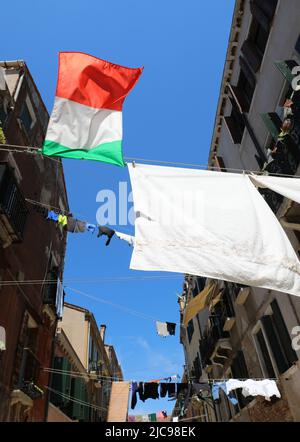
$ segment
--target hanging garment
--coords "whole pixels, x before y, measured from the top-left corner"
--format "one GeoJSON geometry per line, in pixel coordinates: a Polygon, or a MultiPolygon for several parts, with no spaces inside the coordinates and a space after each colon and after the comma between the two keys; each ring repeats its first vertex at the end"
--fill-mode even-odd
{"type": "Polygon", "coordinates": [[[243,381],[236,379],[228,379],[230,380],[226,381],[226,389],[229,394],[232,390],[234,390],[238,388],[243,388],[244,384],[245,381],[243,381]]]}
{"type": "Polygon", "coordinates": [[[63,286],[59,278],[57,278],[56,301],[55,299],[55,301],[56,313],[58,318],[61,319],[63,315],[64,299],[64,291],[63,286]]]}
{"type": "MultiPolygon", "coordinates": [[[[135,242],[130,265],[130,269],[154,271],[168,271],[202,276],[285,292],[300,296],[300,265],[298,257],[280,223],[247,174],[237,174],[137,164],[133,166],[128,164],[134,199],[134,210],[143,212],[147,217],[137,217],[135,221],[135,242]]],[[[295,178],[296,186],[300,182],[295,178]]]]}
{"type": "Polygon", "coordinates": [[[268,188],[278,193],[287,198],[300,204],[300,178],[287,178],[270,176],[250,174],[249,176],[252,182],[259,187],[264,188],[268,188]]]}
{"type": "Polygon", "coordinates": [[[227,392],[226,384],[225,380],[224,382],[215,382],[212,387],[212,394],[213,400],[218,400],[219,398],[219,390],[222,389],[230,401],[233,405],[237,405],[238,403],[237,399],[227,392]]]}
{"type": "Polygon", "coordinates": [[[257,381],[249,379],[249,380],[244,381],[242,392],[243,396],[247,397],[248,396],[255,396],[259,395],[263,396],[266,400],[270,401],[270,398],[275,395],[277,398],[281,398],[281,395],[279,391],[275,381],[274,380],[264,379],[266,380],[257,381]]]}
{"type": "Polygon", "coordinates": [[[90,55],[78,52],[60,52],[58,77],[54,105],[50,118],[46,136],[42,151],[44,155],[57,156],[78,159],[95,160],[120,166],[124,166],[122,151],[122,108],[124,100],[138,80],[144,68],[128,68],[105,61],[90,55]]]}
{"type": "Polygon", "coordinates": [[[2,351],[6,350],[6,333],[5,328],[1,326],[0,329],[0,351],[2,351]]]}
{"type": "Polygon", "coordinates": [[[133,415],[129,415],[128,418],[128,422],[135,422],[135,416],[133,415]]]}
{"type": "Polygon", "coordinates": [[[135,418],[135,422],[142,422],[142,415],[136,415],[135,418]]]}
{"type": "Polygon", "coordinates": [[[83,221],[78,220],[72,217],[68,217],[67,222],[67,231],[73,233],[82,233],[86,232],[87,229],[86,228],[87,223],[83,221]]]}
{"type": "Polygon", "coordinates": [[[58,214],[51,210],[52,211],[48,211],[47,219],[52,220],[56,222],[58,221],[59,214],[58,216],[58,214]]]}
{"type": "Polygon", "coordinates": [[[96,225],[88,223],[86,225],[86,230],[92,233],[94,233],[96,229],[96,225]]]}
{"type": "Polygon", "coordinates": [[[67,224],[67,216],[60,214],[58,216],[58,223],[62,225],[62,226],[66,226],[67,224]]]}
{"type": "Polygon", "coordinates": [[[130,246],[134,246],[134,236],[133,236],[116,231],[115,232],[116,236],[120,239],[126,241],[129,245],[130,246]]]}
{"type": "Polygon", "coordinates": [[[136,405],[137,401],[137,394],[139,394],[139,396],[140,400],[144,401],[144,387],[142,382],[138,383],[136,382],[132,382],[132,390],[131,405],[131,409],[134,409],[136,405]]]}
{"type": "Polygon", "coordinates": [[[176,396],[178,397],[180,393],[186,394],[188,390],[188,384],[186,383],[177,383],[177,387],[176,396]]]}
{"type": "Polygon", "coordinates": [[[198,394],[202,392],[202,391],[206,391],[210,392],[211,391],[209,383],[194,383],[193,382],[192,387],[194,394],[198,394]]]}
{"type": "Polygon", "coordinates": [[[106,242],[106,246],[108,246],[110,242],[112,237],[114,236],[115,232],[114,230],[109,228],[105,226],[99,226],[98,229],[98,233],[97,237],[99,237],[103,235],[106,235],[108,238],[106,242]]]}
{"type": "Polygon", "coordinates": [[[174,397],[176,393],[175,392],[176,388],[175,387],[175,383],[171,383],[171,382],[169,383],[160,383],[160,397],[162,398],[166,396],[168,393],[168,396],[169,398],[174,397]]]}
{"type": "Polygon", "coordinates": [[[187,327],[189,321],[201,311],[206,307],[209,306],[210,302],[212,299],[215,292],[216,286],[216,282],[210,282],[198,295],[190,300],[187,304],[185,311],[183,322],[184,326],[187,327]]]}
{"type": "Polygon", "coordinates": [[[142,422],[149,422],[149,418],[148,413],[147,415],[143,415],[142,418],[142,422]]]}
{"type": "Polygon", "coordinates": [[[169,333],[167,327],[167,323],[165,322],[156,321],[156,325],[157,335],[165,337],[169,335],[169,333]]]}
{"type": "Polygon", "coordinates": [[[176,323],[174,323],[166,322],[167,326],[167,330],[170,336],[171,334],[171,336],[175,335],[176,325],[176,323]]]}
{"type": "Polygon", "coordinates": [[[155,382],[147,382],[145,383],[144,384],[144,392],[143,396],[144,400],[151,398],[152,399],[158,399],[159,397],[158,390],[158,386],[159,384],[155,382]]]}
{"type": "Polygon", "coordinates": [[[149,417],[149,421],[152,422],[156,422],[156,413],[152,413],[148,415],[149,417]]]}

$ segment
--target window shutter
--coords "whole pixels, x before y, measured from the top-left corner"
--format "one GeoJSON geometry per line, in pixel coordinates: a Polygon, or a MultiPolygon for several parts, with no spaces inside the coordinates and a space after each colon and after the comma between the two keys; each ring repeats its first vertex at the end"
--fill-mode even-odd
{"type": "Polygon", "coordinates": [[[276,300],[274,300],[271,304],[272,309],[273,313],[273,317],[274,323],[281,341],[283,349],[285,353],[287,359],[290,364],[291,365],[298,360],[297,353],[293,350],[290,335],[288,331],[280,310],[280,309],[276,300]]]}
{"type": "Polygon", "coordinates": [[[259,5],[259,6],[270,21],[273,19],[275,12],[277,6],[278,0],[256,0],[255,3],[259,5]]]}
{"type": "Polygon", "coordinates": [[[276,8],[277,4],[277,0],[251,0],[250,5],[250,9],[253,16],[260,24],[265,30],[269,31],[270,27],[276,8]]]}
{"type": "MultiPolygon", "coordinates": [[[[85,400],[84,396],[84,392],[82,383],[85,381],[80,378],[73,378],[72,387],[72,397],[76,400],[83,401],[85,400]]],[[[82,404],[77,402],[73,402],[72,411],[72,415],[73,419],[84,420],[85,412],[84,408],[86,407],[82,404]]]]}
{"type": "Polygon", "coordinates": [[[240,56],[239,59],[239,61],[241,69],[250,85],[253,87],[251,88],[255,88],[256,82],[255,76],[249,65],[251,66],[251,65],[244,57],[240,56]]]}
{"type": "Polygon", "coordinates": [[[281,120],[277,114],[273,112],[274,113],[266,113],[260,114],[263,121],[265,125],[275,141],[277,141],[278,136],[281,130],[282,121],[281,120]]]}
{"type": "Polygon", "coordinates": [[[238,86],[234,86],[229,84],[229,89],[234,99],[238,104],[238,105],[241,110],[241,111],[246,113],[248,112],[250,107],[250,103],[248,101],[245,97],[244,93],[238,86]]]}
{"type": "Polygon", "coordinates": [[[241,132],[237,124],[236,125],[236,121],[232,116],[228,116],[223,118],[229,131],[231,137],[234,144],[240,144],[242,140],[243,133],[241,133],[241,132]]]}
{"type": "Polygon", "coordinates": [[[295,45],[295,49],[298,53],[299,55],[300,53],[300,34],[297,40],[295,45]]]}
{"type": "Polygon", "coordinates": [[[276,362],[278,370],[280,374],[284,373],[290,366],[287,361],[276,332],[275,332],[271,315],[264,315],[261,319],[263,326],[269,341],[273,356],[276,362]]]}
{"type": "MultiPolygon", "coordinates": [[[[52,377],[51,388],[61,393],[69,396],[71,389],[71,379],[69,373],[71,366],[67,358],[59,357],[55,357],[53,367],[57,370],[62,371],[58,373],[53,373],[52,377]]],[[[50,397],[51,402],[55,405],[65,406],[69,403],[69,399],[63,397],[57,393],[51,392],[50,397]]]]}
{"type": "Polygon", "coordinates": [[[292,70],[297,64],[295,60],[288,60],[284,61],[280,61],[274,62],[274,63],[276,67],[281,73],[287,81],[291,84],[294,77],[293,73],[292,75],[292,70]]]}
{"type": "Polygon", "coordinates": [[[257,49],[254,43],[249,39],[245,40],[241,48],[241,51],[254,73],[255,73],[259,70],[261,63],[262,58],[257,49]]]}

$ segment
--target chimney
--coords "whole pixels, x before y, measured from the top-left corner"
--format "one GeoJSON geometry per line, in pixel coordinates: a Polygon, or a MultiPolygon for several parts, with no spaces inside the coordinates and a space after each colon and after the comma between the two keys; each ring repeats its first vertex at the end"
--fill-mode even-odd
{"type": "Polygon", "coordinates": [[[103,342],[104,344],[105,338],[106,325],[105,324],[101,324],[100,327],[100,335],[103,342]]]}

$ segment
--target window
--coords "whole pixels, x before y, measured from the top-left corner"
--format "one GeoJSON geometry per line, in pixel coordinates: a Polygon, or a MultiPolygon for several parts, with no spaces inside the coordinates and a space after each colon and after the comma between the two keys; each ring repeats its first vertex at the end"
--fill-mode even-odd
{"type": "Polygon", "coordinates": [[[231,115],[227,117],[224,117],[224,119],[234,144],[239,144],[241,143],[245,127],[245,123],[242,114],[241,115],[233,105],[231,115]]]}
{"type": "Polygon", "coordinates": [[[240,91],[243,91],[244,98],[245,98],[248,105],[248,110],[249,110],[254,92],[255,88],[255,83],[253,82],[249,82],[249,81],[243,71],[240,72],[238,83],[237,86],[240,91]]]}
{"type": "Polygon", "coordinates": [[[25,100],[21,109],[20,115],[20,119],[28,135],[31,135],[31,132],[36,122],[36,118],[33,107],[28,95],[27,96],[25,100]]]}
{"type": "Polygon", "coordinates": [[[204,289],[206,281],[206,278],[202,277],[197,277],[195,283],[195,288],[193,292],[193,297],[197,296],[200,292],[204,289]]]}
{"type": "Polygon", "coordinates": [[[292,366],[298,359],[296,354],[292,347],[291,339],[283,318],[280,309],[276,300],[273,300],[268,309],[258,325],[254,334],[259,357],[264,374],[270,377],[276,377],[277,373],[282,374],[292,366]]]}
{"type": "MultiPolygon", "coordinates": [[[[231,367],[232,374],[234,378],[239,379],[248,379],[249,375],[243,351],[239,350],[236,355],[236,356],[233,361],[231,367]]],[[[236,412],[245,407],[252,399],[252,397],[244,397],[242,393],[241,389],[238,389],[234,391],[239,404],[234,407],[236,412]]]]}
{"type": "Polygon", "coordinates": [[[190,343],[194,332],[194,328],[193,319],[192,319],[188,322],[187,331],[189,342],[190,343]]]}
{"type": "Polygon", "coordinates": [[[270,356],[263,332],[261,328],[259,328],[255,336],[259,349],[259,354],[263,367],[263,371],[267,377],[271,378],[275,378],[276,377],[275,373],[270,356]]]}

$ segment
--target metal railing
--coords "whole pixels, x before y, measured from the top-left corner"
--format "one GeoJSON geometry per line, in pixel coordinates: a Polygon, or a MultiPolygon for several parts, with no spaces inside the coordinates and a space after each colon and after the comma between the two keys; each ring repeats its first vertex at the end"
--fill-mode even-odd
{"type": "Polygon", "coordinates": [[[15,234],[15,240],[22,240],[27,217],[28,211],[25,200],[17,184],[12,171],[10,169],[7,164],[3,163],[0,166],[0,213],[6,216],[7,220],[15,234]]]}

